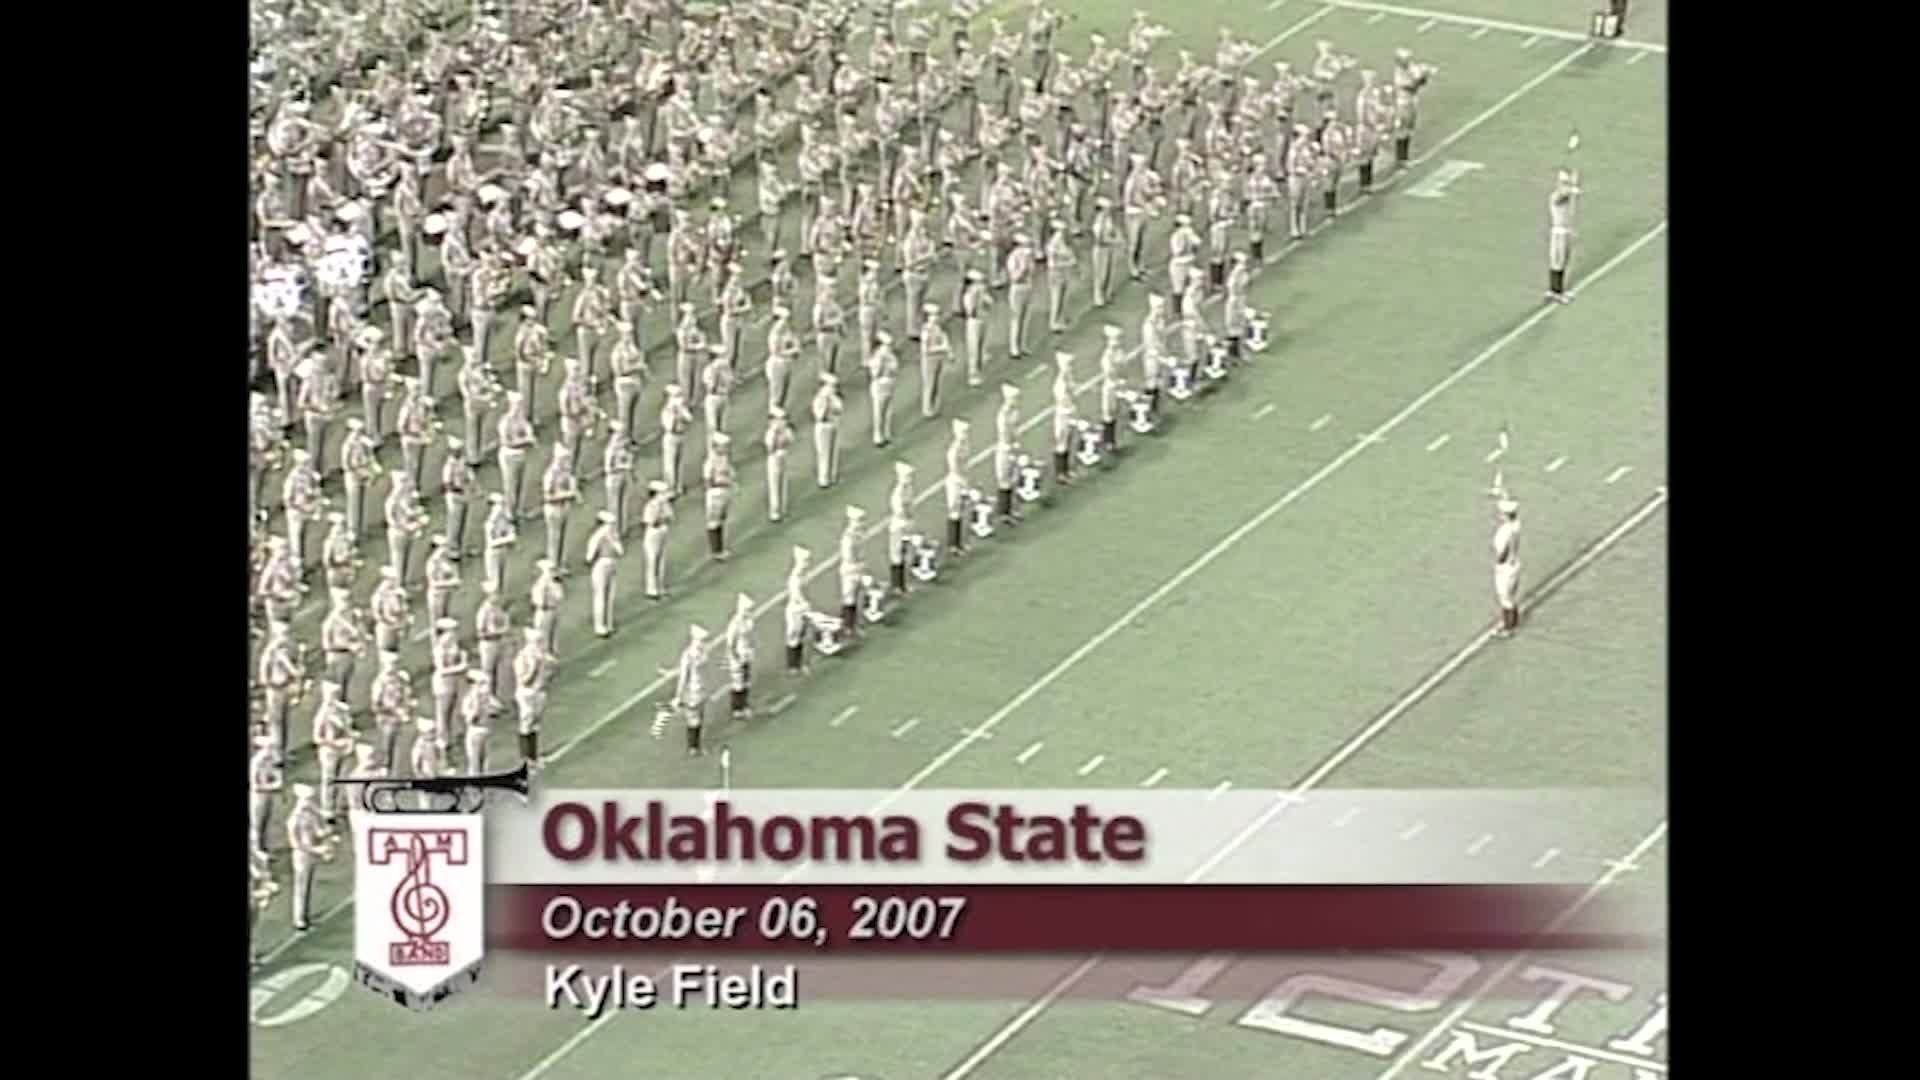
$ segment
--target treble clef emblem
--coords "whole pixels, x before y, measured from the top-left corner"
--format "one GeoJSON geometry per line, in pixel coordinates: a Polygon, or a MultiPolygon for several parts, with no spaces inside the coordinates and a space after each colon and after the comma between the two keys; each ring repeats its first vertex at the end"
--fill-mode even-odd
{"type": "Polygon", "coordinates": [[[392,895],[390,907],[396,927],[416,941],[425,941],[434,937],[448,922],[449,908],[446,893],[431,881],[431,861],[424,835],[415,833],[406,852],[407,871],[392,895]]]}

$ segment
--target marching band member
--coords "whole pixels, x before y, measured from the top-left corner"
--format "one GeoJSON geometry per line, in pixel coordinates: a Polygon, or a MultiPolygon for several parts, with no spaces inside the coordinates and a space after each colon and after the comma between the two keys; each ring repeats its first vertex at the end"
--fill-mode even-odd
{"type": "MultiPolygon", "coordinates": [[[[844,334],[845,312],[835,294],[832,282],[823,282],[822,287],[816,290],[812,321],[816,344],[818,370],[837,373],[837,366],[844,334]]],[[[798,355],[798,340],[796,335],[793,342],[793,354],[798,355]]],[[[780,402],[784,405],[784,386],[780,402]]]]}
{"type": "Polygon", "coordinates": [[[1521,566],[1519,553],[1521,528],[1518,502],[1502,492],[1496,507],[1501,519],[1496,526],[1492,542],[1494,557],[1493,584],[1499,611],[1499,625],[1495,633],[1502,637],[1511,636],[1518,628],[1520,617],[1518,589],[1521,566]]]}
{"type": "Polygon", "coordinates": [[[499,671],[511,623],[500,589],[494,582],[488,580],[481,583],[482,599],[473,615],[478,657],[478,670],[486,674],[489,691],[497,693],[499,686],[499,671]]]}
{"type": "MultiPolygon", "coordinates": [[[[409,751],[409,776],[419,779],[435,779],[447,772],[446,749],[435,736],[435,723],[431,718],[422,716],[415,719],[415,736],[409,751]]],[[[418,807],[423,810],[428,809],[427,797],[423,792],[419,797],[418,807]]]]}
{"type": "Polygon", "coordinates": [[[1356,95],[1354,133],[1355,137],[1354,156],[1357,168],[1359,192],[1363,195],[1371,193],[1374,166],[1384,134],[1392,127],[1392,94],[1388,88],[1379,84],[1377,72],[1372,69],[1364,69],[1361,73],[1362,85],[1356,95]]]}
{"type": "Polygon", "coordinates": [[[1001,389],[1002,401],[996,413],[996,440],[994,450],[994,469],[997,491],[997,513],[1006,524],[1016,524],[1014,493],[1017,478],[1017,463],[1019,444],[1019,410],[1020,388],[1010,383],[1003,383],[1001,389]]]}
{"type": "Polygon", "coordinates": [[[339,379],[324,358],[316,355],[310,358],[306,374],[300,381],[297,401],[305,428],[306,442],[304,453],[316,466],[325,459],[327,437],[341,394],[339,379]]]}
{"type": "Polygon", "coordinates": [[[1026,320],[1030,303],[1033,256],[1026,232],[1014,234],[1012,248],[1007,257],[1009,319],[1008,344],[1010,358],[1017,361],[1024,356],[1026,320]]]}
{"type": "Polygon", "coordinates": [[[637,323],[624,319],[616,324],[616,342],[610,354],[610,364],[613,372],[616,404],[614,418],[623,434],[621,441],[633,444],[638,436],[639,406],[646,383],[651,375],[644,348],[634,338],[637,323]]]}
{"type": "Polygon", "coordinates": [[[353,833],[359,833],[366,814],[368,781],[387,776],[387,770],[377,759],[375,746],[364,742],[355,742],[352,747],[353,759],[345,774],[346,783],[342,784],[344,798],[346,802],[349,828],[353,833]]]}
{"type": "Polygon", "coordinates": [[[666,397],[660,413],[662,457],[662,479],[670,496],[677,498],[684,490],[682,478],[685,436],[693,421],[692,415],[684,400],[684,392],[680,383],[670,383],[666,388],[666,397]]]}
{"type": "Polygon", "coordinates": [[[632,445],[626,437],[626,429],[622,420],[614,419],[608,423],[608,437],[603,450],[602,476],[606,499],[606,508],[613,514],[616,535],[624,536],[628,519],[627,506],[628,492],[635,466],[635,457],[632,445]]]}
{"type": "Polygon", "coordinates": [[[951,425],[951,437],[945,453],[946,470],[943,483],[947,512],[948,547],[953,556],[958,557],[964,553],[965,518],[967,511],[966,500],[970,487],[966,475],[970,457],[969,422],[956,418],[951,425]]]}
{"type": "Polygon", "coordinates": [[[386,339],[394,355],[408,355],[413,340],[410,332],[411,316],[420,299],[410,260],[404,252],[390,252],[387,269],[380,282],[379,291],[386,302],[390,333],[386,339]]]}
{"type": "Polygon", "coordinates": [[[795,441],[795,435],[784,408],[775,404],[769,406],[769,416],[763,442],[766,453],[766,467],[769,521],[775,523],[782,521],[785,515],[789,494],[787,460],[795,441]]]}
{"type": "Polygon", "coordinates": [[[602,510],[597,515],[598,527],[589,537],[585,556],[590,568],[594,629],[597,636],[604,638],[611,637],[614,631],[612,618],[617,560],[625,554],[619,537],[616,516],[612,511],[602,510]]]}
{"type": "Polygon", "coordinates": [[[431,647],[433,671],[431,687],[434,703],[433,730],[435,741],[443,753],[451,745],[450,732],[458,696],[463,686],[468,662],[467,653],[459,638],[457,620],[449,616],[442,616],[433,622],[434,639],[431,647]]]}
{"type": "Polygon", "coordinates": [[[935,249],[927,224],[925,210],[915,207],[908,214],[909,224],[900,242],[899,254],[901,282],[906,296],[907,320],[907,333],[910,340],[919,341],[921,336],[921,319],[927,308],[927,293],[935,249]]]}
{"type": "Polygon", "coordinates": [[[1107,306],[1112,291],[1115,254],[1123,242],[1123,236],[1118,225],[1114,220],[1111,201],[1106,196],[1096,197],[1091,231],[1094,308],[1103,308],[1107,306]]]}
{"type": "Polygon", "coordinates": [[[346,423],[347,433],[341,448],[342,473],[346,497],[344,519],[348,531],[356,542],[364,535],[366,491],[383,470],[376,455],[377,439],[358,418],[349,417],[346,423]]]}
{"type": "Polygon", "coordinates": [[[516,396],[530,403],[536,397],[538,379],[547,373],[551,366],[552,354],[549,328],[538,318],[536,305],[523,305],[519,312],[521,316],[514,336],[515,390],[507,396],[510,400],[516,396]]]}
{"type": "Polygon", "coordinates": [[[414,545],[426,531],[429,516],[421,506],[418,495],[409,477],[403,473],[393,478],[384,509],[387,528],[386,534],[389,568],[404,582],[414,545]]]}
{"type": "Polygon", "coordinates": [[[1394,148],[1396,165],[1403,168],[1411,164],[1411,141],[1417,120],[1419,95],[1437,69],[1432,65],[1416,62],[1410,50],[1402,48],[1395,52],[1393,121],[1394,148]]]}
{"type": "Polygon", "coordinates": [[[710,348],[710,359],[701,372],[701,382],[704,393],[703,404],[707,431],[710,435],[725,433],[727,408],[734,384],[734,366],[722,346],[717,345],[710,348]]]}
{"type": "Polygon", "coordinates": [[[461,399],[464,425],[461,440],[449,440],[449,450],[456,449],[462,442],[465,447],[464,461],[475,470],[481,465],[482,443],[486,414],[497,402],[500,388],[495,374],[476,347],[463,347],[463,362],[456,378],[456,389],[461,399]]]}
{"type": "Polygon", "coordinates": [[[856,313],[861,336],[861,354],[863,359],[874,348],[878,333],[881,314],[880,262],[870,258],[863,261],[856,289],[856,313]]]}
{"type": "Polygon", "coordinates": [[[1290,237],[1295,240],[1304,239],[1307,233],[1309,199],[1317,176],[1319,164],[1319,152],[1311,131],[1305,124],[1294,126],[1286,157],[1287,195],[1289,214],[1290,237]]]}
{"type": "MultiPolygon", "coordinates": [[[[801,350],[798,336],[790,325],[790,309],[783,304],[775,304],[770,311],[772,319],[767,336],[767,354],[764,364],[764,371],[769,390],[769,399],[773,404],[784,406],[789,392],[792,372],[801,350]]],[[[821,370],[828,370],[823,357],[821,370]]]]}
{"type": "Polygon", "coordinates": [[[745,592],[737,595],[735,612],[725,628],[724,636],[729,672],[730,713],[736,720],[751,717],[750,694],[753,661],[755,656],[753,638],[755,619],[752,599],[745,592]]]}
{"type": "Polygon", "coordinates": [[[413,315],[412,338],[413,354],[418,364],[417,378],[420,390],[429,401],[435,398],[434,384],[438,361],[454,342],[452,317],[438,290],[428,287],[422,290],[413,315]]]}
{"type": "Polygon", "coordinates": [[[268,640],[258,660],[258,682],[265,687],[265,708],[267,728],[273,740],[275,764],[284,769],[288,751],[288,731],[291,709],[302,693],[306,674],[291,639],[289,623],[274,620],[269,627],[268,640]]]}
{"type": "Polygon", "coordinates": [[[1329,218],[1338,217],[1338,197],[1343,171],[1353,152],[1353,138],[1351,130],[1340,118],[1337,110],[1329,110],[1322,123],[1320,137],[1322,155],[1319,172],[1323,189],[1323,203],[1329,218]]]}
{"type": "Polygon", "coordinates": [[[838,472],[838,425],[845,405],[837,389],[837,377],[828,372],[819,375],[819,386],[812,400],[811,413],[814,421],[813,434],[816,456],[816,481],[820,488],[828,488],[836,481],[838,472]]]}
{"type": "Polygon", "coordinates": [[[967,382],[970,387],[977,387],[983,383],[983,366],[986,334],[985,311],[992,303],[983,272],[977,269],[968,269],[965,273],[965,284],[960,293],[959,306],[962,317],[966,356],[967,382]]]}
{"type": "Polygon", "coordinates": [[[484,775],[487,767],[488,747],[491,719],[503,707],[491,687],[491,675],[484,669],[477,668],[467,672],[468,686],[461,703],[461,713],[463,724],[463,753],[467,775],[484,775]]]}
{"type": "Polygon", "coordinates": [[[497,423],[500,445],[496,455],[500,471],[501,492],[509,522],[516,521],[524,515],[524,491],[527,459],[534,443],[533,426],[527,414],[528,401],[518,390],[506,393],[506,407],[497,423]]]}
{"type": "Polygon", "coordinates": [[[437,624],[450,616],[452,597],[461,584],[459,567],[452,555],[452,546],[446,535],[435,535],[429,540],[430,548],[425,567],[428,613],[429,623],[437,624]]]}
{"type": "Polygon", "coordinates": [[[849,640],[858,633],[860,583],[865,571],[860,548],[865,511],[854,505],[846,508],[846,521],[839,540],[839,568],[842,632],[849,640]]]}
{"type": "MultiPolygon", "coordinates": [[[[1263,156],[1255,155],[1246,178],[1246,215],[1252,261],[1257,265],[1264,262],[1264,239],[1268,224],[1268,216],[1270,205],[1280,198],[1279,186],[1269,172],[1263,156]]],[[[1370,180],[1370,165],[1363,165],[1363,192],[1370,180]]]]}
{"type": "Polygon", "coordinates": [[[559,443],[567,452],[569,474],[574,471],[574,463],[580,460],[585,440],[598,410],[594,397],[595,384],[588,375],[586,362],[580,358],[570,357],[565,360],[565,375],[559,390],[557,402],[559,413],[559,443]]]}
{"type": "Polygon", "coordinates": [[[1168,240],[1170,255],[1168,266],[1168,276],[1171,294],[1175,298],[1177,314],[1185,310],[1181,306],[1183,295],[1188,289],[1190,277],[1194,276],[1194,267],[1200,243],[1200,237],[1192,226],[1191,217],[1184,213],[1176,216],[1174,229],[1168,240]]]}
{"type": "Polygon", "coordinates": [[[543,765],[539,750],[540,730],[554,663],[553,656],[544,643],[542,631],[536,626],[527,628],[523,634],[524,643],[514,658],[515,703],[518,716],[517,737],[521,756],[531,769],[538,769],[543,765]]]}
{"type": "Polygon", "coordinates": [[[753,305],[743,279],[743,268],[739,262],[731,262],[726,265],[726,275],[717,302],[719,309],[719,341],[714,350],[717,356],[724,358],[730,376],[737,370],[742,326],[753,305]]]}
{"type": "Polygon", "coordinates": [[[1046,270],[1049,288],[1049,329],[1057,334],[1071,328],[1065,314],[1067,293],[1076,259],[1063,218],[1056,217],[1050,222],[1051,232],[1046,249],[1046,270]]]}
{"type": "Polygon", "coordinates": [[[403,471],[410,482],[410,489],[418,491],[424,484],[426,451],[431,444],[436,423],[433,414],[433,403],[422,387],[421,381],[414,377],[402,378],[402,395],[396,421],[402,453],[403,471]]]}
{"type": "Polygon", "coordinates": [[[565,576],[565,543],[568,520],[572,507],[579,497],[579,487],[572,468],[573,456],[566,442],[556,442],[547,468],[542,478],[543,516],[545,527],[545,554],[561,578],[565,576]]]}
{"type": "Polygon", "coordinates": [[[318,808],[324,823],[331,828],[336,819],[339,793],[336,781],[351,752],[355,737],[348,705],[337,691],[328,690],[322,693],[320,702],[314,714],[312,732],[318,765],[318,808]]]}
{"type": "Polygon", "coordinates": [[[290,455],[292,464],[283,483],[283,505],[286,522],[289,560],[296,582],[305,577],[306,567],[304,543],[308,525],[323,509],[324,504],[320,492],[321,482],[318,470],[306,450],[295,448],[290,455]]]}
{"type": "Polygon", "coordinates": [[[467,531],[468,509],[470,494],[477,489],[476,465],[470,462],[468,456],[473,450],[459,438],[448,437],[446,441],[447,455],[443,462],[441,473],[441,482],[446,518],[442,535],[447,540],[448,556],[457,564],[465,553],[464,543],[467,531]]]}
{"type": "Polygon", "coordinates": [[[1578,197],[1581,192],[1576,174],[1570,170],[1560,169],[1548,203],[1550,227],[1548,256],[1549,276],[1548,299],[1562,303],[1571,299],[1566,287],[1566,276],[1575,235],[1574,220],[1578,197]]]}
{"type": "Polygon", "coordinates": [[[687,752],[690,756],[702,754],[701,732],[705,699],[702,668],[705,657],[708,632],[701,626],[695,624],[690,627],[688,642],[677,661],[673,699],[674,707],[685,723],[687,752]]]}
{"type": "Polygon", "coordinates": [[[414,715],[416,708],[410,673],[399,665],[398,650],[382,650],[378,655],[378,669],[370,690],[371,703],[381,740],[381,761],[391,768],[397,766],[400,733],[414,715]]]}
{"type": "Polygon", "coordinates": [[[412,617],[409,600],[398,569],[390,565],[381,568],[381,580],[371,595],[370,604],[374,622],[376,646],[380,652],[398,652],[412,617]]]}
{"type": "Polygon", "coordinates": [[[1140,332],[1140,349],[1142,360],[1142,385],[1149,398],[1151,412],[1158,415],[1163,376],[1168,359],[1165,351],[1166,317],[1164,297],[1157,293],[1148,295],[1148,310],[1142,321],[1140,332]]]}
{"type": "Polygon", "coordinates": [[[293,879],[292,912],[293,929],[300,934],[309,931],[314,875],[318,865],[333,860],[333,847],[316,804],[316,791],[310,784],[294,784],[294,805],[285,827],[292,853],[293,879]]]}
{"type": "Polygon", "coordinates": [[[1122,340],[1123,330],[1118,325],[1109,324],[1104,327],[1106,343],[1100,359],[1101,383],[1102,445],[1109,449],[1118,449],[1118,418],[1121,405],[1120,395],[1124,389],[1124,380],[1121,371],[1125,356],[1122,340]]]}
{"type": "Polygon", "coordinates": [[[356,659],[365,652],[365,635],[359,622],[360,614],[352,607],[350,590],[344,587],[330,589],[330,608],[321,625],[321,644],[325,673],[325,683],[335,688],[335,692],[344,700],[351,686],[356,659]]]}
{"type": "Polygon", "coordinates": [[[1053,446],[1056,483],[1071,484],[1070,470],[1072,438],[1077,418],[1077,410],[1071,366],[1073,359],[1070,353],[1056,353],[1057,374],[1053,384],[1053,446]]]}
{"type": "Polygon", "coordinates": [[[921,335],[922,416],[930,419],[939,413],[941,379],[945,368],[951,359],[952,348],[949,336],[940,318],[938,304],[926,303],[923,309],[924,318],[921,335]]]}
{"type": "Polygon", "coordinates": [[[590,260],[581,270],[582,283],[576,296],[572,313],[578,351],[576,355],[586,376],[598,380],[597,370],[594,363],[597,341],[612,315],[613,301],[607,286],[599,281],[600,266],[590,260]]]}
{"type": "Polygon", "coordinates": [[[896,481],[889,496],[888,549],[891,587],[898,593],[904,594],[907,590],[907,563],[909,540],[912,530],[912,508],[914,500],[912,489],[913,467],[905,462],[895,462],[896,481]]]}
{"type": "Polygon", "coordinates": [[[642,510],[643,540],[643,552],[645,564],[645,596],[657,601],[665,599],[665,555],[669,528],[674,516],[671,491],[665,482],[656,480],[649,483],[650,496],[642,510]]]}
{"type": "Polygon", "coordinates": [[[808,549],[796,546],[793,550],[794,561],[786,582],[785,630],[786,668],[790,675],[804,673],[805,635],[811,623],[812,608],[805,595],[806,573],[811,563],[811,555],[808,549]]]}
{"type": "Polygon", "coordinates": [[[710,555],[717,561],[725,561],[729,556],[725,541],[725,526],[732,502],[736,476],[730,454],[731,439],[723,432],[716,431],[709,438],[707,456],[702,467],[706,528],[710,555]]]}
{"type": "Polygon", "coordinates": [[[1243,343],[1246,336],[1249,313],[1247,295],[1250,284],[1249,258],[1245,251],[1234,252],[1232,269],[1225,280],[1226,292],[1223,315],[1224,327],[1230,356],[1237,360],[1243,355],[1243,343]]]}
{"type": "Polygon", "coordinates": [[[263,861],[267,858],[266,839],[274,798],[284,787],[284,769],[276,760],[275,738],[270,731],[253,735],[254,752],[249,763],[250,809],[250,851],[263,861]]]}
{"type": "MultiPolygon", "coordinates": [[[[892,349],[892,337],[886,330],[880,330],[866,355],[865,364],[870,381],[869,398],[873,446],[886,447],[891,442],[893,404],[900,362],[892,349]]],[[[925,376],[926,358],[923,350],[923,380],[925,376]]]]}
{"type": "Polygon", "coordinates": [[[543,648],[550,654],[555,652],[558,612],[564,600],[564,591],[558,571],[558,564],[553,560],[544,558],[536,562],[537,577],[530,587],[530,600],[533,614],[532,628],[538,631],[543,648]]]}

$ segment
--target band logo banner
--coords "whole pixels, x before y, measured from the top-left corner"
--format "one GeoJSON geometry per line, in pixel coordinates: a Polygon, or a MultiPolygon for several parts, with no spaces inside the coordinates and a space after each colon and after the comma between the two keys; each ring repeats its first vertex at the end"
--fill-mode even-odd
{"type": "Polygon", "coordinates": [[[470,813],[367,814],[356,830],[355,927],[356,980],[369,989],[411,1009],[426,1009],[477,982],[485,955],[485,815],[470,813]]]}

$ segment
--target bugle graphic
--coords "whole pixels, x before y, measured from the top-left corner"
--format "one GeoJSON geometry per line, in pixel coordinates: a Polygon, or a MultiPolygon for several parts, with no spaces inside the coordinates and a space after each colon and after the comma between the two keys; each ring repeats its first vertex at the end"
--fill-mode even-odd
{"type": "Polygon", "coordinates": [[[364,808],[376,813],[471,813],[483,808],[487,790],[510,790],[524,801],[530,793],[529,770],[527,763],[523,762],[511,772],[484,775],[425,778],[378,778],[355,782],[362,784],[361,801],[364,808]],[[438,800],[441,805],[409,806],[399,796],[408,791],[424,793],[438,800]]]}

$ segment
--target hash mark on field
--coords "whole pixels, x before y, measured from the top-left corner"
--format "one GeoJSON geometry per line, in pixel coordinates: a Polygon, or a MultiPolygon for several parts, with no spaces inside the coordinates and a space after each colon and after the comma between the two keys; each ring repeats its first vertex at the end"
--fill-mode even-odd
{"type": "Polygon", "coordinates": [[[1034,379],[1043,376],[1047,370],[1047,365],[1043,363],[1037,365],[1028,372],[1028,379],[1034,379]]]}
{"type": "Polygon", "coordinates": [[[1549,462],[1545,467],[1545,471],[1549,473],[1555,473],[1567,463],[1567,456],[1562,455],[1549,462]]]}
{"type": "Polygon", "coordinates": [[[1470,845],[1466,850],[1466,854],[1470,856],[1478,855],[1482,851],[1491,843],[1494,838],[1491,834],[1483,834],[1470,845]]]}
{"type": "Polygon", "coordinates": [[[1360,812],[1359,808],[1351,808],[1346,811],[1332,823],[1334,827],[1344,827],[1351,823],[1360,812]]]}
{"type": "Polygon", "coordinates": [[[1425,449],[1429,452],[1434,452],[1440,449],[1450,441],[1450,434],[1442,434],[1427,444],[1425,449]]]}
{"type": "Polygon", "coordinates": [[[1376,12],[1366,20],[1368,24],[1374,24],[1383,20],[1387,17],[1385,12],[1376,12]]]}
{"type": "Polygon", "coordinates": [[[1529,49],[1534,45],[1541,40],[1541,36],[1536,34],[1524,40],[1521,46],[1524,49],[1529,49]]]}
{"type": "Polygon", "coordinates": [[[1255,420],[1260,420],[1271,414],[1276,408],[1275,404],[1271,403],[1267,403],[1254,413],[1252,418],[1255,420]]]}
{"type": "Polygon", "coordinates": [[[1016,758],[1017,763],[1023,765],[1030,761],[1042,748],[1045,742],[1041,741],[1035,741],[1021,752],[1016,758]]]}
{"type": "Polygon", "coordinates": [[[1416,28],[1416,33],[1421,34],[1425,34],[1435,26],[1438,22],[1438,18],[1430,18],[1416,28]]]}
{"type": "Polygon", "coordinates": [[[296,618],[305,618],[310,615],[319,610],[321,602],[317,597],[299,609],[296,613],[296,618]]]}
{"type": "Polygon", "coordinates": [[[920,718],[914,717],[910,718],[890,732],[891,736],[897,739],[904,736],[920,723],[920,718]]]}
{"type": "Polygon", "coordinates": [[[1619,467],[1607,476],[1604,482],[1608,485],[1613,485],[1632,471],[1632,466],[1623,466],[1619,467]]]}
{"type": "Polygon", "coordinates": [[[1546,865],[1560,855],[1561,851],[1557,848],[1548,848],[1533,864],[1533,868],[1538,869],[1544,868],[1546,865]]]}
{"type": "Polygon", "coordinates": [[[851,705],[840,711],[829,723],[829,726],[834,727],[842,726],[845,721],[853,716],[859,709],[859,705],[851,705]]]}
{"type": "Polygon", "coordinates": [[[1487,463],[1492,463],[1498,460],[1504,453],[1504,448],[1496,447],[1485,456],[1484,461],[1487,463]]]}
{"type": "Polygon", "coordinates": [[[1163,780],[1168,774],[1169,770],[1164,767],[1160,767],[1141,782],[1139,786],[1145,788],[1150,788],[1155,786],[1163,780]]]}
{"type": "Polygon", "coordinates": [[[424,626],[412,636],[410,640],[418,642],[427,640],[431,632],[431,626],[424,626]]]}
{"type": "Polygon", "coordinates": [[[796,699],[796,694],[789,693],[774,703],[769,710],[769,715],[776,715],[788,708],[796,699]]]}
{"type": "Polygon", "coordinates": [[[610,658],[593,667],[589,673],[589,677],[597,678],[609,671],[617,664],[617,658],[610,658]]]}
{"type": "Polygon", "coordinates": [[[1309,430],[1317,432],[1329,424],[1333,419],[1331,414],[1323,414],[1310,424],[1309,430]]]}
{"type": "Polygon", "coordinates": [[[1477,40],[1486,35],[1489,31],[1491,27],[1481,26],[1468,35],[1470,39],[1477,40]]]}
{"type": "Polygon", "coordinates": [[[1638,63],[1647,57],[1650,53],[1646,51],[1636,51],[1625,63],[1630,66],[1638,63]]]}
{"type": "Polygon", "coordinates": [[[1232,786],[1231,781],[1224,780],[1210,791],[1207,797],[1207,801],[1211,801],[1215,800],[1226,793],[1232,786]]]}
{"type": "Polygon", "coordinates": [[[1425,831],[1427,827],[1427,823],[1423,821],[1419,821],[1400,834],[1400,839],[1404,841],[1411,840],[1418,836],[1425,831]]]}
{"type": "Polygon", "coordinates": [[[1081,765],[1077,771],[1077,775],[1084,777],[1095,771],[1107,760],[1104,754],[1097,754],[1081,765]]]}

